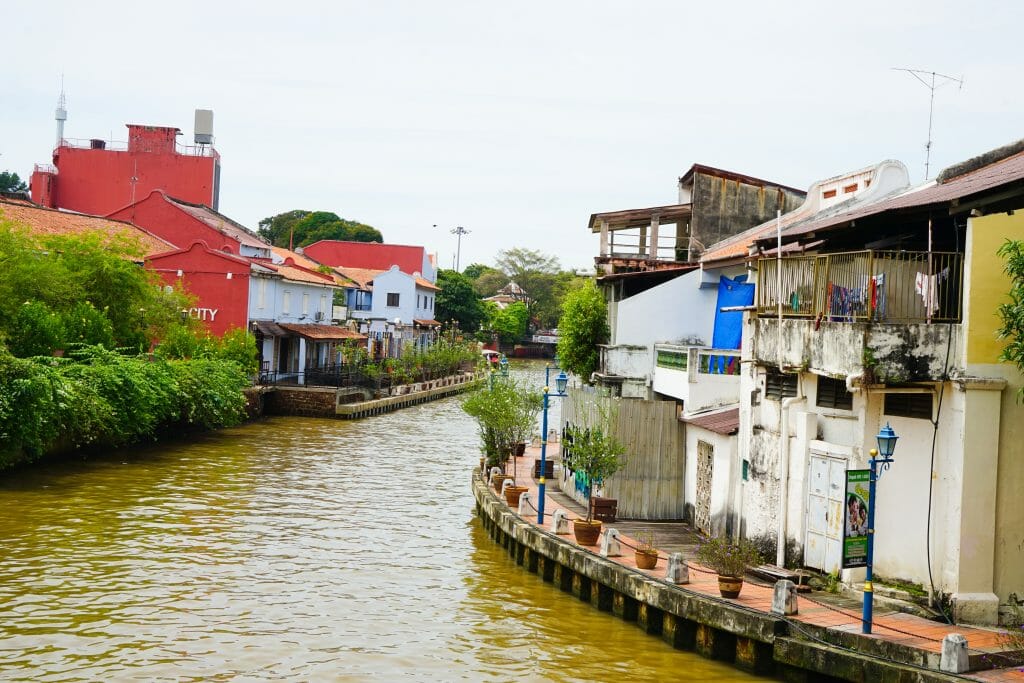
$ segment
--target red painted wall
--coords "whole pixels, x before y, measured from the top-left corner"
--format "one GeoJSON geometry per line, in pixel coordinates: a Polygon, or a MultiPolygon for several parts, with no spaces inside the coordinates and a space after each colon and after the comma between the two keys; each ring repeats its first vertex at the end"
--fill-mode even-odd
{"type": "Polygon", "coordinates": [[[230,256],[210,249],[202,243],[194,243],[188,248],[147,258],[146,267],[159,273],[166,283],[173,285],[181,283],[185,290],[198,297],[188,315],[202,321],[212,334],[221,335],[232,327],[245,327],[248,323],[248,312],[250,263],[244,258],[230,256]],[[183,274],[179,277],[177,273],[180,268],[183,274]],[[231,279],[226,278],[231,273],[231,279]]]}
{"type": "Polygon", "coordinates": [[[197,241],[203,241],[213,250],[223,251],[226,246],[232,254],[239,255],[239,246],[237,241],[212,228],[169,201],[161,191],[153,191],[142,200],[109,214],[107,217],[132,223],[150,232],[180,248],[186,247],[197,241]]]}
{"type": "Polygon", "coordinates": [[[387,270],[393,265],[398,265],[400,270],[405,273],[424,272],[425,249],[421,246],[395,245],[332,240],[322,240],[304,248],[304,253],[315,260],[333,267],[348,267],[387,270]]]}
{"type": "Polygon", "coordinates": [[[217,168],[220,156],[207,147],[210,156],[197,156],[177,153],[175,145],[177,128],[129,125],[128,151],[74,147],[63,144],[54,151],[53,162],[58,169],[48,206],[97,215],[106,215],[131,203],[133,198],[132,176],[138,179],[134,187],[134,198],[138,200],[158,188],[176,198],[217,208],[217,168]]]}

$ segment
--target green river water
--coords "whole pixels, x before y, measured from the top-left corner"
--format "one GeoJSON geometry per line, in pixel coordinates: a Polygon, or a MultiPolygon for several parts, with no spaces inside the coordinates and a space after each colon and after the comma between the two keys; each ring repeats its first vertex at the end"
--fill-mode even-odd
{"type": "MultiPolygon", "coordinates": [[[[113,453],[83,461],[48,463],[0,477],[0,679],[37,681],[409,680],[659,680],[726,681],[754,679],[731,667],[673,649],[631,625],[596,610],[520,568],[482,530],[474,515],[469,477],[479,453],[473,425],[452,398],[361,421],[273,418],[189,440],[113,453]]],[[[517,371],[541,382],[543,372],[530,365],[517,371]]]]}

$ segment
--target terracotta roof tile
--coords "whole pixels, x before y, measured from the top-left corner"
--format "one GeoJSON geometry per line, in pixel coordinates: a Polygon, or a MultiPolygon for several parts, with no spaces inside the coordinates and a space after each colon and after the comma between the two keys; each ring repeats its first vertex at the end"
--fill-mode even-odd
{"type": "Polygon", "coordinates": [[[198,220],[218,231],[235,239],[241,244],[255,248],[268,249],[270,245],[259,238],[246,227],[236,222],[206,206],[191,203],[168,196],[167,200],[198,220]]]}
{"type": "Polygon", "coordinates": [[[42,207],[23,200],[0,199],[0,218],[8,220],[27,229],[34,234],[43,235],[76,235],[88,232],[99,232],[122,235],[137,239],[147,255],[171,251],[175,249],[174,245],[132,224],[117,220],[42,207]]]}
{"type": "Polygon", "coordinates": [[[335,267],[336,271],[357,284],[360,288],[367,289],[371,287],[374,278],[385,271],[383,270],[358,268],[344,267],[335,267]]]}
{"type": "Polygon", "coordinates": [[[346,328],[330,325],[305,324],[285,323],[278,323],[278,327],[308,339],[321,340],[365,339],[365,336],[346,328]]]}

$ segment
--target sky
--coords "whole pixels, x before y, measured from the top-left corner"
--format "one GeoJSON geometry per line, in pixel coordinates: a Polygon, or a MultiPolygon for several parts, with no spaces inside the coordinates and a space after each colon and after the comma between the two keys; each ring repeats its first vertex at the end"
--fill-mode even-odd
{"type": "Polygon", "coordinates": [[[915,183],[923,182],[930,90],[899,67],[963,78],[935,90],[931,176],[951,164],[1024,137],[1024,59],[1015,30],[1024,23],[1024,2],[688,2],[522,1],[514,3],[392,0],[273,3],[31,2],[4,12],[0,29],[9,66],[0,73],[0,168],[28,178],[35,163],[49,163],[55,136],[53,114],[63,79],[68,113],[64,137],[126,140],[125,123],[178,126],[191,145],[194,108],[213,109],[216,146],[222,157],[220,212],[254,229],[262,218],[293,209],[322,210],[375,226],[389,243],[424,245],[444,267],[453,267],[459,242],[451,230],[464,226],[459,264],[493,263],[498,251],[519,246],[555,255],[564,268],[590,268],[599,242],[586,226],[592,213],[677,203],[677,179],[697,162],[803,189],[821,179],[892,158],[905,162],[915,183]]]}

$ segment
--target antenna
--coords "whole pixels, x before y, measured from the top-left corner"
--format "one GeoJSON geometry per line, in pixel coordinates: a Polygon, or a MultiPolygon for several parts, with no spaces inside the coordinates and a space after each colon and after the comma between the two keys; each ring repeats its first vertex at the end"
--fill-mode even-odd
{"type": "Polygon", "coordinates": [[[62,72],[61,77],[61,90],[58,101],[57,107],[55,111],[55,119],[57,123],[56,146],[60,146],[64,136],[64,123],[67,118],[66,101],[64,89],[64,75],[62,72]]]}
{"type": "Polygon", "coordinates": [[[457,250],[455,264],[455,269],[457,273],[459,271],[459,267],[461,248],[461,236],[470,234],[472,232],[461,226],[458,226],[451,230],[451,234],[457,235],[457,250]]]}
{"type": "Polygon", "coordinates": [[[962,89],[964,81],[962,77],[958,78],[930,71],[906,68],[898,68],[894,67],[893,70],[902,71],[909,73],[930,90],[929,118],[928,127],[928,138],[926,146],[925,180],[929,178],[930,152],[932,144],[932,133],[934,98],[934,93],[937,88],[952,83],[958,83],[958,91],[962,89]],[[937,77],[943,80],[936,84],[937,77]],[[930,76],[930,81],[925,78],[930,76]]]}

